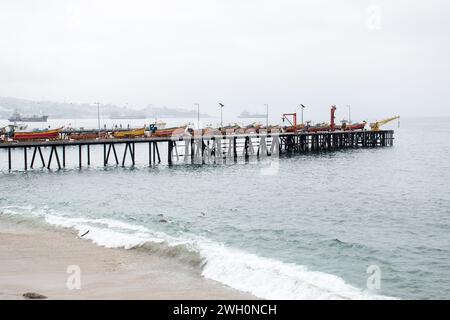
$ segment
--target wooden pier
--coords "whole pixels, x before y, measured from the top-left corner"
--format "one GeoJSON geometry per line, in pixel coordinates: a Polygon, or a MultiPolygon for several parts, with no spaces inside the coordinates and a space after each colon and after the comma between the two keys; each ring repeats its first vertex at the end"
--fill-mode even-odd
{"type": "Polygon", "coordinates": [[[103,166],[114,165],[136,165],[136,145],[149,144],[145,155],[149,166],[155,165],[165,161],[169,165],[173,165],[175,161],[180,162],[180,157],[184,163],[202,163],[221,161],[229,159],[237,161],[238,157],[243,157],[246,161],[251,156],[259,157],[286,154],[295,154],[356,148],[371,148],[393,146],[393,130],[381,130],[379,131],[344,131],[309,133],[304,132],[261,134],[256,133],[223,135],[199,136],[175,136],[167,138],[149,137],[143,137],[128,139],[65,140],[18,142],[6,142],[0,143],[0,162],[6,152],[8,168],[11,172],[13,165],[12,153],[23,152],[23,162],[20,167],[26,171],[33,168],[39,163],[41,168],[56,169],[62,169],[66,167],[67,149],[75,149],[78,155],[78,168],[91,165],[91,152],[103,149],[103,166]],[[124,147],[121,155],[118,150],[118,145],[124,147]],[[163,149],[167,156],[162,156],[163,149]]]}

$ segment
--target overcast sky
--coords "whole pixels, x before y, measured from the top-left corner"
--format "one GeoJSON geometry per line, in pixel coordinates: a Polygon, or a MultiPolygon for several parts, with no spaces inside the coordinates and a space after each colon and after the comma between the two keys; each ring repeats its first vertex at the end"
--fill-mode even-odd
{"type": "Polygon", "coordinates": [[[147,105],[194,108],[193,104],[199,102],[204,112],[216,113],[218,101],[224,103],[229,112],[239,113],[243,108],[264,113],[267,102],[272,113],[293,111],[299,103],[307,104],[311,117],[328,114],[329,105],[337,103],[338,111],[351,104],[355,118],[378,118],[392,114],[411,115],[450,115],[450,0],[411,1],[403,0],[149,0],[136,1],[0,0],[0,95],[38,100],[44,99],[73,102],[103,102],[139,108],[147,105]]]}

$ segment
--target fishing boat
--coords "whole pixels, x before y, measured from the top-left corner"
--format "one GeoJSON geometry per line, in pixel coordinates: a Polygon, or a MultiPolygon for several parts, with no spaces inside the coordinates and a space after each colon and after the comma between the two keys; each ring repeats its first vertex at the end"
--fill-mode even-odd
{"type": "Polygon", "coordinates": [[[289,126],[285,128],[285,132],[295,132],[303,130],[305,127],[305,125],[303,124],[299,124],[295,126],[289,126]]]}
{"type": "Polygon", "coordinates": [[[14,132],[13,140],[17,140],[52,140],[57,139],[59,138],[59,134],[62,129],[62,126],[61,128],[49,130],[45,130],[25,131],[18,131],[14,132]]]}
{"type": "MultiPolygon", "coordinates": [[[[222,135],[224,134],[223,132],[225,131],[221,130],[224,128],[215,128],[211,126],[205,127],[207,128],[202,129],[202,135],[205,136],[209,136],[222,135]]],[[[234,130],[233,131],[234,133],[234,130]]]]}
{"type": "Polygon", "coordinates": [[[364,129],[367,122],[363,121],[365,122],[360,123],[350,124],[343,123],[342,125],[337,127],[336,129],[338,130],[349,131],[362,130],[364,129]]]}
{"type": "Polygon", "coordinates": [[[144,136],[145,132],[145,126],[144,128],[134,129],[125,131],[121,131],[113,132],[112,134],[114,138],[130,138],[144,136]]]}
{"type": "Polygon", "coordinates": [[[93,132],[85,132],[81,133],[71,133],[68,137],[69,139],[74,140],[94,140],[98,138],[104,138],[106,137],[106,133],[105,132],[101,132],[100,134],[93,132]]]}
{"type": "Polygon", "coordinates": [[[219,129],[221,130],[222,135],[227,135],[234,134],[236,130],[240,128],[240,126],[236,124],[235,125],[231,125],[225,126],[219,129]]]}
{"type": "Polygon", "coordinates": [[[239,128],[235,130],[235,133],[238,134],[242,134],[257,133],[258,131],[262,126],[260,123],[255,122],[242,128],[242,127],[239,128]]]}
{"type": "Polygon", "coordinates": [[[329,124],[325,123],[321,123],[314,126],[311,126],[306,129],[309,132],[320,132],[329,131],[331,130],[331,126],[329,124]]]}
{"type": "Polygon", "coordinates": [[[271,125],[268,127],[263,127],[258,129],[258,133],[263,134],[278,133],[282,132],[282,127],[278,125],[271,126],[271,125]]]}
{"type": "Polygon", "coordinates": [[[179,127],[175,127],[160,129],[155,130],[151,135],[153,137],[169,137],[177,135],[182,135],[189,134],[187,131],[187,126],[183,126],[179,127]]]}

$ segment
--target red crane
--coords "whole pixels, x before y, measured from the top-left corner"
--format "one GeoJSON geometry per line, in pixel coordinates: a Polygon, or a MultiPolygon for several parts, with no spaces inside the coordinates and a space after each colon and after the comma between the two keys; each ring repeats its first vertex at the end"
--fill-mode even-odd
{"type": "Polygon", "coordinates": [[[336,107],[337,106],[333,105],[331,107],[331,118],[330,127],[330,131],[335,131],[335,115],[336,107]]]}
{"type": "Polygon", "coordinates": [[[285,115],[284,113],[282,118],[283,122],[286,120],[293,126],[294,130],[294,132],[297,128],[297,114],[295,113],[286,113],[285,115]],[[288,116],[292,116],[293,118],[293,123],[289,120],[288,116]]]}

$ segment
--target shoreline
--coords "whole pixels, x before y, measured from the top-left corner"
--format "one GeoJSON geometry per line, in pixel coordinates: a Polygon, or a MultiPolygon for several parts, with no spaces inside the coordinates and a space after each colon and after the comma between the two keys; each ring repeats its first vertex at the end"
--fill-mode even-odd
{"type": "Polygon", "coordinates": [[[156,256],[141,250],[131,249],[112,249],[98,246],[90,241],[81,239],[74,230],[41,225],[36,226],[24,221],[16,221],[0,214],[0,299],[25,299],[22,295],[27,292],[35,292],[51,299],[188,299],[196,300],[207,299],[258,299],[253,295],[233,289],[215,281],[204,278],[194,267],[183,264],[174,258],[156,256]],[[73,272],[79,267],[80,273],[80,289],[69,289],[67,285],[78,283],[73,272]]]}

